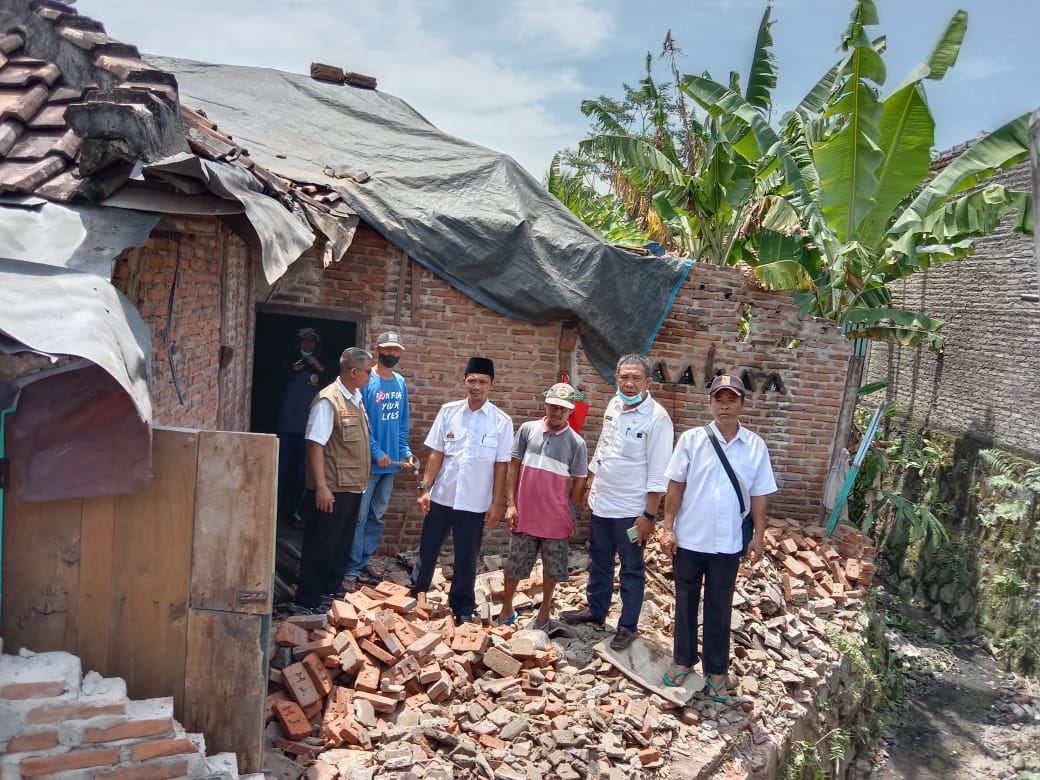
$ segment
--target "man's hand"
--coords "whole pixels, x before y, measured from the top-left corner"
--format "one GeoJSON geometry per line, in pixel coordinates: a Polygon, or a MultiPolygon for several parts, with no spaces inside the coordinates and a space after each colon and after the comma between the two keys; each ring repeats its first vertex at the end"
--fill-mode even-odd
{"type": "Polygon", "coordinates": [[[326,484],[322,484],[316,487],[316,506],[319,512],[332,513],[334,506],[334,496],[326,484]]]}
{"type": "Polygon", "coordinates": [[[377,466],[382,468],[389,467],[392,463],[390,456],[385,454],[377,460],[377,466]]]}
{"type": "Polygon", "coordinates": [[[518,511],[515,505],[507,507],[504,517],[507,524],[511,531],[516,531],[518,520],[518,511]]]}
{"type": "Polygon", "coordinates": [[[636,525],[638,533],[638,544],[644,544],[648,540],[653,533],[656,527],[655,523],[649,520],[645,516],[641,515],[636,520],[636,525]]]}
{"type": "Polygon", "coordinates": [[[423,516],[426,516],[430,510],[431,499],[429,490],[425,490],[420,493],[417,502],[421,509],[423,516]]]}
{"type": "Polygon", "coordinates": [[[502,507],[500,503],[494,503],[487,512],[485,518],[485,527],[492,528],[498,524],[502,517],[503,511],[502,507]]]}
{"type": "Polygon", "coordinates": [[[669,557],[670,559],[674,557],[677,545],[676,538],[673,531],[669,530],[663,530],[660,540],[660,545],[662,553],[669,557]]]}
{"type": "Polygon", "coordinates": [[[413,454],[407,457],[406,461],[409,467],[416,476],[419,472],[419,462],[415,455],[413,454]]]}
{"type": "Polygon", "coordinates": [[[307,364],[314,370],[320,372],[324,372],[324,366],[316,357],[312,355],[306,359],[307,364]]]}
{"type": "Polygon", "coordinates": [[[748,551],[748,556],[749,562],[753,564],[762,559],[763,555],[763,538],[756,533],[749,544],[748,551]]]}

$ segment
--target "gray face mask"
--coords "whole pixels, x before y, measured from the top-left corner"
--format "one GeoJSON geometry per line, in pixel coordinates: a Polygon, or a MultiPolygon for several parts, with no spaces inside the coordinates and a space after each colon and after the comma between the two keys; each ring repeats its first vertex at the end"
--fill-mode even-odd
{"type": "Polygon", "coordinates": [[[377,356],[380,364],[388,368],[392,368],[399,363],[400,357],[396,355],[382,353],[377,356]]]}

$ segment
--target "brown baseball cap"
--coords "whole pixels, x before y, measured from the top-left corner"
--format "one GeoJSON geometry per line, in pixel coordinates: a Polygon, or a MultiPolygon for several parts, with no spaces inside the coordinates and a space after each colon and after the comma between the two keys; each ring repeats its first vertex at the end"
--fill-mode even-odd
{"type": "Polygon", "coordinates": [[[741,398],[745,398],[746,394],[746,389],[740,377],[722,374],[715,377],[712,382],[709,389],[709,396],[712,397],[719,391],[725,389],[730,390],[738,394],[741,398]]]}

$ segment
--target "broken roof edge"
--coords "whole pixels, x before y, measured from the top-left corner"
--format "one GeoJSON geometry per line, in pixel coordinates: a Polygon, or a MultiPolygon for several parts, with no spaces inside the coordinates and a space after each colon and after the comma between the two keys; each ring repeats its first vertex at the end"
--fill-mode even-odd
{"type": "Polygon", "coordinates": [[[130,398],[141,421],[150,424],[152,415],[150,392],[151,364],[151,338],[149,329],[134,306],[111,283],[92,273],[62,267],[0,257],[0,333],[6,336],[2,352],[27,351],[55,358],[69,356],[86,360],[102,369],[118,383],[130,398]]]}

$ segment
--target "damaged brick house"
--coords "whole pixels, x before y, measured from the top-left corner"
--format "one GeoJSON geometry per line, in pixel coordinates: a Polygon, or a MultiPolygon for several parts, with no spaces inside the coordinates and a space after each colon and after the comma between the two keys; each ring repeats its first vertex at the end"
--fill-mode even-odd
{"type": "MultiPolygon", "coordinates": [[[[736,271],[636,255],[605,245],[506,156],[440,133],[402,101],[363,85],[339,83],[336,69],[318,69],[323,81],[277,71],[141,57],[134,47],[109,39],[100,24],[57,2],[10,0],[0,8],[0,400],[16,482],[9,491],[22,502],[128,493],[165,476],[153,460],[153,425],[224,431],[270,431],[272,365],[300,325],[319,327],[331,355],[350,345],[367,346],[383,328],[397,329],[408,349],[401,369],[410,382],[416,452],[440,404],[458,397],[465,358],[478,353],[496,359],[495,401],[518,421],[539,415],[541,391],[564,373],[586,392],[591,409],[584,431],[594,447],[615,358],[625,351],[647,352],[659,369],[654,391],[681,429],[707,421],[705,387],[718,371],[739,372],[753,390],[747,422],[768,440],[782,487],[772,506],[776,514],[815,520],[829,461],[850,346],[830,323],[805,319],[789,297],[747,288],[736,271]]],[[[415,547],[420,525],[411,490],[401,489],[390,506],[385,550],[415,547]]],[[[70,554],[56,545],[24,550],[3,545],[4,568],[62,569],[70,554]]],[[[273,532],[273,517],[257,517],[257,533],[273,532]]],[[[487,539],[489,549],[506,539],[501,529],[487,539]]],[[[54,630],[47,641],[61,648],[64,634],[54,630]]]]}

